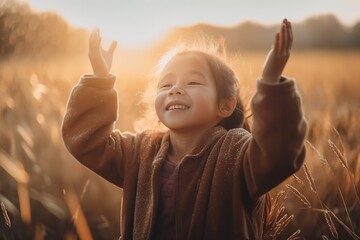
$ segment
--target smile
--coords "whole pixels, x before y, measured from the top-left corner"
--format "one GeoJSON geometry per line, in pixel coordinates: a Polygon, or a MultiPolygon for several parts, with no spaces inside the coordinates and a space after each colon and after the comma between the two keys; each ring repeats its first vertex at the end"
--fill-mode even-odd
{"type": "Polygon", "coordinates": [[[184,105],[180,105],[176,104],[178,105],[173,105],[169,106],[166,110],[185,110],[189,108],[189,107],[184,105]]]}

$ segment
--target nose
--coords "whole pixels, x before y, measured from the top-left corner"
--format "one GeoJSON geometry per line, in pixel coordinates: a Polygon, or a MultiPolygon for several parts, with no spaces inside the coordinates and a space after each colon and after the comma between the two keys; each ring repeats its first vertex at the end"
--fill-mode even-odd
{"type": "Polygon", "coordinates": [[[177,95],[182,95],[184,94],[184,90],[176,84],[172,86],[168,93],[170,96],[177,95]]]}

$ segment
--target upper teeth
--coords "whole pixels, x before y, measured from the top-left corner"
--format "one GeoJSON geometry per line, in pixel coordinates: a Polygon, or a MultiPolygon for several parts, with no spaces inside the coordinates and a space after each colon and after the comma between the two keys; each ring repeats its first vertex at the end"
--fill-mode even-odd
{"type": "Polygon", "coordinates": [[[187,109],[188,107],[184,105],[173,105],[169,107],[168,110],[181,109],[187,109]]]}

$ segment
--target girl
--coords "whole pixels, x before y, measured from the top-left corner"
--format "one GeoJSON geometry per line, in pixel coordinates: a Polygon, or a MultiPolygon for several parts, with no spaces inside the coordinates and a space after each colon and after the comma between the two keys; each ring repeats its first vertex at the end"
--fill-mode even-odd
{"type": "Polygon", "coordinates": [[[274,46],[270,51],[265,62],[261,79],[257,80],[257,91],[252,100],[253,126],[251,135],[244,127],[244,110],[238,95],[238,83],[233,71],[218,57],[205,51],[191,49],[175,52],[167,62],[161,65],[155,102],[155,110],[160,121],[167,127],[167,131],[148,130],[134,134],[120,132],[113,129],[117,116],[117,94],[114,88],[115,76],[109,73],[112,57],[116,45],[114,42],[108,51],[102,50],[98,31],[94,31],[90,38],[89,57],[94,71],[93,75],[84,75],[72,91],[63,123],[62,132],[66,146],[76,159],[89,168],[109,181],[123,189],[122,220],[122,239],[261,239],[266,215],[268,192],[300,168],[305,156],[304,140],[307,126],[302,113],[300,97],[294,82],[281,76],[289,56],[293,38],[290,22],[284,19],[280,31],[276,36],[274,46]]]}

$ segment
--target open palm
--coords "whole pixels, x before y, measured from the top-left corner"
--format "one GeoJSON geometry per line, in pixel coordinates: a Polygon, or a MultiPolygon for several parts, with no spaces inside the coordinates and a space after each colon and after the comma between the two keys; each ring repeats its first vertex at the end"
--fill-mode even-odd
{"type": "Polygon", "coordinates": [[[286,64],[290,56],[290,51],[292,46],[293,38],[291,23],[285,18],[282,23],[281,30],[277,33],[275,38],[275,42],[272,48],[269,52],[265,61],[263,69],[262,77],[264,81],[269,82],[275,83],[279,81],[286,64]]]}
{"type": "Polygon", "coordinates": [[[99,29],[94,29],[91,33],[89,40],[89,54],[88,52],[89,57],[93,70],[94,75],[97,76],[106,76],[109,74],[112,63],[112,62],[114,51],[117,45],[116,41],[113,41],[110,46],[108,50],[104,50],[101,45],[101,39],[99,29]]]}

